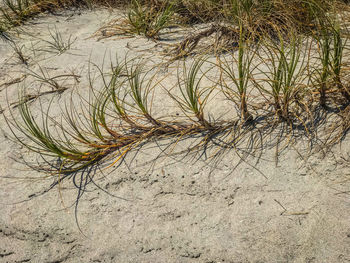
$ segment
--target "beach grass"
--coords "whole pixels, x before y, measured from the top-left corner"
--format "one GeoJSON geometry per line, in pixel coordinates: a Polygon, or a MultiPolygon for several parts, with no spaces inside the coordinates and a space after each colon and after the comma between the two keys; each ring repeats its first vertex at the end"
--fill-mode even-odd
{"type": "MultiPolygon", "coordinates": [[[[132,1],[130,5],[123,1],[91,1],[82,4],[91,8],[99,4],[124,7],[127,15],[120,27],[126,26],[125,33],[142,35],[155,41],[159,40],[163,29],[174,26],[174,18],[179,25],[207,24],[207,28],[197,34],[186,37],[177,46],[176,60],[180,60],[176,70],[177,84],[167,91],[167,99],[174,102],[183,114],[181,120],[160,120],[151,110],[156,91],[165,87],[162,83],[164,77],[159,72],[158,65],[149,66],[141,59],[112,63],[108,75],[97,66],[103,85],[96,88],[89,75],[91,95],[88,100],[81,98],[85,105],[80,110],[73,105],[65,104],[62,121],[53,120],[50,116],[50,106],[43,108],[40,122],[32,115],[25,88],[20,94],[18,107],[19,119],[13,114],[6,119],[15,140],[43,158],[54,157],[60,160],[59,165],[41,163],[37,168],[48,173],[70,173],[112,159],[112,164],[117,163],[129,152],[149,141],[159,139],[173,139],[177,141],[194,135],[203,137],[197,146],[210,144],[212,138],[230,134],[229,138],[239,138],[245,132],[255,131],[259,135],[270,133],[272,128],[282,130],[289,143],[297,130],[311,139],[318,135],[318,124],[327,122],[327,116],[332,114],[338,118],[343,127],[349,127],[348,111],[350,100],[350,85],[346,76],[348,70],[345,53],[349,46],[338,15],[348,7],[346,1],[315,0],[293,1],[269,0],[262,1],[244,0],[221,1],[217,0],[184,1],[180,0],[168,1],[132,1]],[[214,95],[218,93],[239,107],[232,109],[231,117],[220,122],[208,117],[214,115],[207,111],[207,105],[214,95]],[[202,54],[189,58],[190,51],[194,50],[200,40],[217,33],[217,52],[202,54]],[[219,72],[221,76],[214,81],[207,76],[213,71],[219,72]],[[318,106],[322,107],[323,115],[321,122],[318,106]],[[83,120],[78,114],[84,111],[83,120]],[[230,41],[220,42],[224,37],[230,41]],[[216,58],[214,63],[208,56],[216,58]],[[253,103],[253,96],[259,103],[253,103]]],[[[9,28],[21,25],[34,15],[50,8],[65,8],[78,5],[73,1],[24,1],[14,2],[7,0],[0,11],[9,28]]],[[[72,43],[71,39],[64,40],[58,29],[50,30],[51,39],[45,42],[60,54],[69,49],[72,43]]],[[[53,90],[62,90],[57,78],[48,76],[41,68],[41,73],[31,73],[37,80],[53,90]]],[[[348,128],[332,133],[326,142],[336,143],[347,134],[348,128]]],[[[236,139],[224,141],[224,146],[234,148],[236,139]]],[[[24,64],[25,58],[17,46],[17,53],[24,64]]],[[[3,21],[0,30],[3,34],[8,31],[3,21]]]]}

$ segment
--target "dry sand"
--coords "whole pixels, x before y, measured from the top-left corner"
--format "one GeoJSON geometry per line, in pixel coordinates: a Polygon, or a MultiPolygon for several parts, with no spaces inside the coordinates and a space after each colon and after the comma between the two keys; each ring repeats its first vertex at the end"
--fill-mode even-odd
{"type": "MultiPolygon", "coordinates": [[[[276,164],[275,149],[263,149],[263,154],[259,161],[251,156],[245,157],[243,163],[233,150],[225,152],[219,159],[213,160],[192,153],[163,158],[156,158],[168,142],[146,144],[138,153],[130,154],[119,167],[104,168],[92,174],[97,185],[90,183],[79,200],[79,205],[75,208],[78,191],[73,185],[73,179],[67,180],[59,187],[46,191],[55,179],[33,171],[18,162],[23,154],[28,160],[35,160],[36,156],[8,139],[9,130],[3,116],[9,114],[7,101],[16,102],[20,85],[28,85],[28,94],[37,92],[39,84],[32,84],[29,76],[19,84],[1,85],[15,81],[26,73],[27,68],[19,63],[8,43],[0,42],[0,104],[3,112],[0,116],[0,262],[147,262],[151,263],[180,262],[226,263],[231,262],[298,262],[321,263],[350,262],[350,172],[349,165],[340,158],[349,154],[349,140],[329,151],[325,157],[320,153],[307,154],[301,142],[285,150],[276,164]]],[[[52,76],[72,72],[82,76],[79,83],[69,79],[64,82],[69,89],[77,91],[84,96],[88,94],[87,79],[89,60],[99,66],[117,53],[120,59],[142,55],[156,61],[160,56],[146,49],[157,50],[158,44],[140,37],[129,38],[121,37],[98,41],[90,36],[100,27],[114,17],[117,11],[98,10],[93,12],[83,11],[55,16],[44,16],[23,27],[18,40],[19,45],[25,45],[24,51],[32,58],[29,62],[29,69],[37,73],[40,66],[52,76]],[[70,50],[60,55],[40,50],[48,46],[37,38],[48,39],[48,25],[56,25],[65,38],[71,36],[75,40],[70,50]]],[[[61,95],[50,94],[30,104],[35,117],[40,117],[40,101],[44,104],[53,97],[52,116],[59,116],[65,102],[70,100],[72,93],[68,90],[61,95]]],[[[180,142],[177,147],[186,149],[192,141],[180,142]]],[[[167,115],[167,109],[176,106],[171,104],[160,114],[167,115]]],[[[74,178],[79,183],[80,174],[74,178]]]]}

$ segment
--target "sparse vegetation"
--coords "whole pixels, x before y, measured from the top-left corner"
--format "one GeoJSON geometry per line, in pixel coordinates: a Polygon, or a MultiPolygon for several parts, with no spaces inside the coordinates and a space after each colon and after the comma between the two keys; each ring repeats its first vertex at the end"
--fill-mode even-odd
{"type": "Polygon", "coordinates": [[[113,261],[254,262],[259,259],[266,262],[303,260],[317,262],[338,262],[346,259],[350,234],[345,199],[349,192],[350,144],[350,82],[349,1],[331,0],[17,0],[0,0],[0,146],[3,160],[0,164],[2,208],[0,239],[5,241],[0,257],[7,262],[48,262],[113,261]],[[79,237],[71,225],[74,215],[78,229],[88,238],[79,237]],[[57,201],[59,197],[66,213],[56,209],[57,201]]]}
{"type": "Polygon", "coordinates": [[[64,39],[59,31],[55,25],[54,29],[51,29],[49,28],[50,39],[48,40],[43,40],[45,39],[41,40],[46,43],[48,47],[44,50],[46,50],[50,52],[58,52],[58,54],[61,54],[70,49],[72,44],[73,44],[74,40],[72,40],[72,36],[68,36],[70,37],[68,39],[64,39]]]}
{"type": "Polygon", "coordinates": [[[39,66],[40,74],[29,70],[28,74],[24,77],[30,76],[34,78],[34,83],[39,83],[41,88],[42,87],[50,88],[50,90],[42,91],[38,92],[35,94],[27,94],[26,90],[22,90],[19,97],[19,100],[10,104],[10,106],[16,108],[21,105],[31,102],[37,99],[42,96],[50,94],[61,94],[69,88],[69,87],[63,84],[63,81],[69,79],[73,79],[75,83],[79,82],[79,76],[73,74],[63,74],[52,77],[49,76],[48,72],[39,66]]]}
{"type": "Polygon", "coordinates": [[[24,47],[25,46],[19,46],[14,42],[11,41],[10,44],[12,47],[20,63],[24,64],[24,65],[28,66],[28,62],[29,58],[25,55],[23,51],[24,47]]]}
{"type": "MultiPolygon", "coordinates": [[[[334,12],[340,12],[337,5],[346,7],[345,3],[337,1],[280,1],[276,0],[256,1],[252,0],[210,1],[206,0],[196,1],[135,1],[128,6],[127,19],[116,26],[120,33],[141,34],[156,41],[160,39],[161,31],[171,25],[173,20],[182,17],[181,23],[189,25],[207,21],[209,26],[199,33],[186,37],[174,49],[175,53],[174,59],[183,59],[183,64],[179,63],[177,74],[178,82],[175,87],[166,89],[170,99],[176,102],[183,113],[181,121],[159,119],[153,114],[151,106],[161,84],[161,78],[153,67],[145,71],[145,65],[135,60],[112,66],[108,76],[99,68],[103,84],[102,90],[94,87],[94,82],[90,79],[92,99],[88,102],[88,113],[84,115],[85,119],[78,119],[78,110],[75,106],[65,105],[65,124],[51,119],[48,111],[42,116],[43,122],[39,123],[33,116],[27,103],[31,98],[24,92],[18,104],[21,120],[7,120],[17,140],[43,157],[56,157],[61,160],[58,167],[39,167],[54,173],[69,173],[94,164],[113,156],[116,162],[130,151],[146,141],[158,138],[182,138],[195,135],[203,136],[199,145],[209,144],[212,138],[231,133],[233,141],[221,141],[227,147],[233,147],[246,131],[264,134],[276,129],[288,127],[287,137],[293,136],[296,130],[312,138],[317,135],[319,123],[325,123],[329,113],[326,104],[334,108],[344,127],[348,127],[347,110],[350,101],[349,84],[345,77],[344,52],[349,47],[334,12]],[[237,111],[232,108],[231,118],[217,123],[205,109],[213,94],[219,92],[237,106],[237,111]],[[201,54],[200,58],[195,58],[189,66],[186,60],[201,40],[212,35],[216,36],[215,49],[207,49],[206,56],[215,50],[216,62],[209,61],[201,54]],[[203,88],[203,79],[209,80],[208,74],[211,70],[218,71],[221,76],[203,88]],[[318,114],[313,115],[319,105],[323,108],[323,122],[318,114]],[[22,140],[20,136],[26,137],[31,143],[22,140]],[[51,131],[50,122],[56,128],[51,131]],[[318,43],[315,50],[312,43],[318,43]],[[258,103],[253,103],[253,96],[258,103]]],[[[7,3],[9,10],[4,12],[4,19],[14,26],[20,24],[28,17],[26,9],[31,7],[31,2],[26,1],[20,6],[7,3]]],[[[57,28],[50,32],[52,40],[46,41],[51,47],[61,53],[70,48],[72,41],[63,39],[57,28]]],[[[53,92],[62,91],[57,79],[63,76],[49,77],[41,68],[41,74],[32,73],[36,80],[51,87],[53,92]]],[[[345,128],[339,133],[331,132],[333,138],[326,141],[334,143],[349,130],[345,128]]],[[[58,6],[67,6],[70,2],[61,1],[58,6]]],[[[99,2],[91,1],[89,7],[99,2]]],[[[126,4],[122,1],[113,4],[126,4]]]]}

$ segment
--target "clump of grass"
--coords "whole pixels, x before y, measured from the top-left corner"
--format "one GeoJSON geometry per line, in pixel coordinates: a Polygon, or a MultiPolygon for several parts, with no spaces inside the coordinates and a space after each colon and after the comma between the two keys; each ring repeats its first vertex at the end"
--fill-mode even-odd
{"type": "MultiPolygon", "coordinates": [[[[64,143],[57,135],[55,137],[52,133],[49,127],[49,119],[48,117],[49,109],[45,112],[42,108],[42,122],[40,123],[36,121],[31,112],[29,108],[29,104],[25,101],[21,101],[18,106],[19,112],[23,122],[19,122],[14,118],[12,118],[13,123],[10,125],[11,129],[17,129],[17,132],[13,131],[14,136],[19,142],[32,151],[37,153],[44,158],[51,157],[58,157],[63,159],[61,160],[69,159],[73,160],[79,158],[79,157],[84,158],[84,153],[80,152],[74,145],[68,142],[64,143]],[[18,131],[33,143],[33,144],[26,143],[23,139],[19,137],[18,131]]],[[[21,97],[25,99],[26,94],[22,92],[21,97]]]]}
{"type": "Polygon", "coordinates": [[[145,3],[139,0],[133,0],[129,5],[126,17],[125,19],[120,19],[114,20],[109,23],[98,30],[94,35],[100,35],[100,39],[106,38],[117,35],[143,35],[151,39],[156,40],[160,38],[161,31],[170,26],[174,20],[173,18],[174,12],[172,4],[165,1],[158,5],[152,5],[152,3],[145,3]]]}
{"type": "Polygon", "coordinates": [[[213,125],[204,118],[204,107],[208,99],[210,94],[213,89],[211,87],[205,89],[200,85],[202,80],[205,76],[205,72],[201,72],[202,67],[205,62],[205,59],[196,59],[191,65],[188,70],[186,66],[184,61],[183,67],[183,71],[181,75],[178,71],[178,86],[182,95],[182,98],[178,97],[173,97],[178,103],[186,115],[192,114],[196,117],[198,122],[203,126],[208,128],[213,125]],[[179,77],[182,75],[182,79],[179,77]]]}
{"type": "Polygon", "coordinates": [[[312,78],[318,87],[320,98],[320,105],[325,108],[326,106],[327,93],[332,90],[332,86],[335,86],[347,101],[350,102],[350,92],[342,82],[342,77],[344,65],[343,64],[343,55],[346,48],[347,39],[342,35],[339,23],[335,18],[330,16],[327,24],[320,22],[318,31],[314,34],[314,38],[316,41],[318,49],[318,58],[320,62],[320,67],[315,67],[315,77],[312,78]]]}
{"type": "MultiPolygon", "coordinates": [[[[286,39],[292,31],[301,34],[311,35],[320,23],[327,26],[329,13],[333,14],[341,10],[345,6],[337,1],[316,1],[312,0],[278,1],[267,0],[261,1],[249,0],[211,1],[202,0],[190,4],[182,3],[183,6],[174,4],[176,12],[179,15],[183,9],[190,9],[194,6],[199,6],[198,11],[192,10],[184,14],[201,16],[198,20],[202,22],[211,23],[208,27],[197,33],[192,33],[174,48],[175,57],[172,59],[177,59],[189,55],[197,46],[200,41],[209,37],[215,34],[215,49],[210,50],[216,53],[224,51],[231,47],[234,48],[238,46],[238,28],[242,25],[246,32],[246,38],[256,42],[266,39],[274,41],[278,41],[281,36],[286,39]],[[211,11],[210,15],[203,11],[207,9],[211,11]]],[[[212,47],[207,45],[203,49],[207,51],[212,47]]],[[[197,51],[202,53],[202,50],[197,51]]]]}
{"type": "Polygon", "coordinates": [[[154,88],[152,84],[152,80],[146,79],[148,74],[143,73],[143,68],[142,64],[137,64],[136,66],[132,66],[131,69],[127,68],[128,79],[128,83],[131,91],[131,97],[133,101],[137,106],[137,108],[141,113],[148,121],[154,125],[160,125],[160,122],[153,118],[149,106],[149,96],[154,88]]]}
{"type": "Polygon", "coordinates": [[[249,45],[249,41],[246,37],[246,33],[241,24],[239,31],[238,54],[238,58],[236,58],[234,54],[232,55],[233,63],[224,58],[220,63],[221,64],[220,68],[223,73],[222,83],[224,88],[224,93],[230,100],[235,102],[238,98],[240,106],[241,119],[245,122],[253,120],[253,116],[249,113],[248,109],[247,96],[247,91],[255,66],[251,65],[256,54],[249,45]],[[231,83],[227,83],[225,80],[226,75],[228,77],[231,83]]]}
{"type": "Polygon", "coordinates": [[[268,0],[259,2],[252,0],[230,0],[227,9],[222,10],[224,18],[227,22],[244,27],[245,31],[249,32],[250,35],[254,35],[254,37],[250,36],[250,38],[255,38],[260,37],[264,33],[272,33],[268,31],[270,31],[274,26],[278,27],[282,26],[287,26],[288,17],[285,14],[283,18],[285,20],[278,26],[275,20],[275,17],[271,16],[272,12],[277,12],[276,8],[273,2],[268,0]]]}
{"type": "MultiPolygon", "coordinates": [[[[309,111],[309,102],[304,95],[316,88],[321,95],[320,105],[324,106],[329,85],[334,85],[336,94],[340,94],[348,100],[349,93],[343,82],[343,54],[346,43],[342,37],[339,26],[333,26],[329,35],[329,25],[325,24],[317,39],[320,46],[321,67],[317,75],[319,86],[305,88],[310,76],[306,70],[308,57],[303,49],[303,37],[297,36],[301,32],[308,33],[310,29],[314,28],[317,14],[322,22],[328,23],[324,18],[324,7],[331,3],[325,0],[321,2],[297,0],[289,3],[281,1],[259,1],[249,0],[213,1],[203,0],[190,3],[194,6],[203,3],[203,10],[199,10],[198,14],[189,8],[189,4],[181,0],[175,0],[170,3],[166,1],[134,1],[128,17],[130,32],[141,34],[154,39],[158,38],[161,31],[168,26],[172,14],[186,14],[191,24],[200,21],[216,21],[200,34],[184,40],[180,46],[182,50],[192,51],[201,39],[217,33],[217,41],[227,37],[231,50],[222,45],[224,51],[231,51],[237,49],[237,55],[233,54],[234,65],[224,57],[220,57],[219,63],[207,68],[206,59],[197,59],[189,66],[185,62],[177,71],[179,94],[174,95],[173,90],[167,91],[171,98],[175,100],[186,116],[184,121],[165,121],[154,116],[151,108],[154,92],[157,87],[156,75],[149,77],[153,69],[145,71],[145,66],[136,62],[131,65],[127,62],[111,66],[111,72],[107,77],[100,68],[103,86],[102,91],[96,91],[90,78],[91,96],[87,107],[82,109],[82,113],[72,105],[65,105],[64,122],[56,121],[49,117],[49,110],[43,111],[42,120],[38,121],[32,114],[28,102],[38,97],[22,93],[18,105],[21,121],[14,119],[8,122],[16,139],[31,150],[46,158],[46,156],[60,158],[59,166],[39,168],[55,173],[68,173],[77,171],[112,157],[114,163],[146,141],[157,138],[181,138],[193,135],[200,135],[205,143],[211,138],[221,133],[229,134],[239,132],[230,137],[238,140],[247,129],[253,130],[261,122],[264,128],[256,128],[261,135],[266,129],[265,114],[277,116],[279,121],[273,124],[292,124],[296,119],[302,122],[300,129],[309,130],[300,114],[309,111]],[[237,114],[243,124],[248,122],[255,125],[240,125],[240,129],[235,129],[239,121],[224,121],[217,123],[208,117],[205,107],[217,84],[221,84],[222,90],[227,97],[239,105],[237,114]],[[259,91],[268,105],[272,105],[272,111],[263,105],[256,112],[258,116],[254,119],[250,112],[252,108],[250,94],[259,91]],[[202,86],[203,80],[211,68],[218,68],[221,72],[221,80],[206,88],[202,86]],[[264,79],[253,78],[256,57],[260,59],[259,64],[266,66],[260,72],[264,79]],[[267,46],[261,52],[253,47],[258,44],[267,46]],[[207,15],[202,11],[208,8],[214,11],[207,15]],[[294,34],[286,34],[292,27],[294,34]],[[32,143],[27,143],[22,137],[26,137],[32,143]]],[[[57,81],[66,75],[51,77],[41,68],[41,73],[31,73],[41,84],[51,87],[51,92],[60,92],[66,89],[57,81]]],[[[70,48],[71,40],[65,41],[57,30],[50,32],[52,39],[51,47],[61,53],[70,48]]],[[[309,123],[315,123],[314,118],[306,113],[309,123]]]]}
{"type": "Polygon", "coordinates": [[[348,102],[349,104],[350,102],[350,91],[342,82],[343,59],[343,55],[346,44],[347,39],[344,39],[342,36],[340,26],[339,24],[335,24],[335,26],[333,32],[333,50],[331,58],[331,67],[333,78],[333,80],[336,86],[341,93],[348,102]]]}
{"type": "MultiPolygon", "coordinates": [[[[108,37],[117,34],[141,34],[153,39],[158,39],[162,30],[174,24],[174,17],[180,23],[191,25],[201,22],[211,23],[224,25],[228,28],[242,25],[253,39],[258,40],[267,36],[274,39],[278,39],[278,34],[282,32],[286,33],[292,30],[303,33],[310,33],[316,28],[318,20],[326,20],[328,12],[334,13],[344,8],[347,1],[335,0],[295,0],[291,1],[271,0],[258,1],[254,0],[201,0],[197,1],[179,0],[155,0],[151,1],[139,0],[128,1],[122,0],[85,0],[81,1],[75,0],[4,0],[6,4],[1,10],[7,23],[12,26],[18,26],[36,14],[61,8],[75,6],[92,7],[98,5],[107,5],[111,7],[128,7],[127,18],[122,22],[113,23],[101,29],[102,37],[108,37]]],[[[217,34],[219,39],[224,35],[235,38],[237,34],[232,34],[232,30],[220,30],[217,34]]],[[[213,27],[207,33],[201,31],[198,37],[191,38],[199,39],[213,34],[213,27]]],[[[195,40],[193,47],[199,42],[195,40]]]]}
{"type": "Polygon", "coordinates": [[[31,1],[27,0],[4,0],[3,3],[5,7],[0,7],[0,11],[2,14],[4,18],[9,24],[13,26],[17,26],[21,24],[34,14],[37,10],[33,10],[31,7],[31,1]]]}
{"type": "MultiPolygon", "coordinates": [[[[342,1],[323,0],[319,1],[311,0],[295,0],[291,1],[269,0],[258,1],[254,0],[235,0],[223,1],[225,0],[210,1],[206,0],[192,1],[176,0],[178,1],[172,1],[177,11],[183,18],[186,23],[211,22],[222,22],[236,25],[243,24],[245,29],[258,37],[265,34],[269,34],[274,37],[278,37],[277,33],[283,31],[287,32],[291,29],[306,33],[313,29],[317,19],[323,19],[332,6],[338,5],[342,1]]],[[[154,3],[158,4],[159,0],[154,3]]]]}
{"type": "MultiPolygon", "coordinates": [[[[315,19],[324,16],[331,7],[349,1],[319,0],[295,0],[291,1],[271,0],[255,1],[257,0],[200,0],[196,1],[180,0],[167,0],[163,1],[157,0],[150,1],[140,0],[133,0],[130,12],[132,19],[130,19],[141,32],[151,23],[156,31],[159,26],[163,27],[169,17],[173,12],[177,13],[184,23],[191,24],[201,22],[223,21],[232,23],[243,22],[246,29],[249,28],[259,33],[265,29],[273,30],[274,25],[281,27],[289,25],[302,30],[308,30],[314,26],[315,19]]],[[[130,1],[122,0],[17,0],[4,0],[5,6],[4,12],[17,24],[16,20],[22,22],[37,13],[64,7],[79,6],[85,6],[92,7],[96,5],[106,5],[110,7],[125,7],[130,6],[130,1]]]]}
{"type": "Polygon", "coordinates": [[[290,37],[290,42],[287,44],[281,36],[277,44],[268,44],[266,49],[267,58],[262,58],[268,70],[260,70],[266,78],[261,84],[258,84],[259,89],[265,93],[271,95],[273,99],[273,103],[276,115],[281,119],[286,120],[290,120],[290,114],[289,110],[290,106],[303,86],[303,78],[305,78],[304,72],[306,68],[305,61],[307,57],[307,54],[302,52],[302,38],[298,36],[294,35],[290,37]],[[265,88],[266,84],[270,89],[265,88]]]}
{"type": "Polygon", "coordinates": [[[48,51],[51,51],[58,52],[58,54],[61,54],[70,49],[72,44],[73,44],[74,40],[72,40],[72,36],[70,35],[68,39],[64,39],[62,36],[61,31],[60,33],[56,26],[55,24],[54,29],[51,29],[49,28],[50,39],[48,40],[42,39],[48,46],[48,51]]]}
{"type": "Polygon", "coordinates": [[[233,0],[225,1],[221,0],[215,1],[206,0],[194,1],[175,0],[171,1],[151,1],[133,0],[128,15],[128,19],[122,22],[117,21],[100,29],[103,38],[118,34],[143,34],[150,38],[157,39],[161,30],[171,25],[172,17],[176,17],[178,24],[192,25],[199,22],[212,23],[208,28],[196,34],[191,34],[177,46],[175,54],[178,59],[188,54],[196,47],[200,40],[216,34],[217,46],[222,45],[224,41],[228,45],[237,41],[237,29],[241,24],[247,32],[247,37],[256,41],[260,40],[267,37],[271,39],[278,40],[279,34],[283,33],[286,38],[291,30],[305,34],[310,34],[315,28],[318,21],[326,21],[329,8],[334,6],[334,11],[340,9],[340,5],[338,1],[328,0],[317,1],[313,0],[295,0],[287,2],[286,1],[266,0],[262,1],[250,0],[233,0]]]}
{"type": "Polygon", "coordinates": [[[171,22],[172,17],[174,13],[172,4],[164,2],[163,5],[157,7],[150,5],[142,5],[140,1],[136,0],[132,0],[132,4],[127,16],[128,18],[129,30],[137,34],[142,34],[149,38],[158,38],[160,31],[169,26],[171,22]]]}
{"type": "MultiPolygon", "coordinates": [[[[0,13],[3,17],[0,17],[0,33],[8,31],[10,28],[15,27],[21,25],[30,19],[41,13],[48,11],[49,12],[62,8],[76,7],[91,6],[91,0],[2,0],[3,4],[0,8],[0,13]]],[[[107,2],[101,2],[100,0],[100,4],[104,4],[107,2]]]]}
{"type": "Polygon", "coordinates": [[[14,51],[19,61],[26,66],[28,66],[28,62],[29,58],[25,55],[23,51],[24,47],[24,45],[20,46],[19,46],[14,42],[11,41],[10,44],[14,51]]]}
{"type": "MultiPolygon", "coordinates": [[[[117,62],[117,66],[111,65],[111,76],[109,82],[105,79],[101,71],[101,75],[103,76],[104,88],[106,94],[112,104],[113,112],[117,118],[133,126],[135,125],[131,118],[126,110],[126,106],[125,101],[126,93],[125,91],[123,95],[123,88],[122,90],[123,84],[127,81],[120,76],[125,75],[124,73],[125,69],[125,65],[118,64],[117,62]]],[[[93,85],[90,80],[90,87],[93,87],[93,85]]]]}
{"type": "Polygon", "coordinates": [[[9,40],[9,38],[6,32],[7,32],[8,28],[7,24],[6,23],[3,19],[0,18],[0,39],[7,40],[9,40]]]}
{"type": "Polygon", "coordinates": [[[322,107],[326,107],[326,93],[328,89],[331,72],[331,65],[332,41],[332,37],[331,30],[329,30],[329,27],[321,22],[319,33],[315,35],[315,37],[318,47],[318,52],[319,58],[321,62],[321,67],[316,69],[316,76],[317,76],[316,80],[319,87],[320,99],[320,104],[322,107]]]}

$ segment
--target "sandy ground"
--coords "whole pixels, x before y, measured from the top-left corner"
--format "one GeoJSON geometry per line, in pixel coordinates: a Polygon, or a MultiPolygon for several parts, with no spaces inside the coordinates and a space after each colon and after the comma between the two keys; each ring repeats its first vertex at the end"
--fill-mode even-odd
{"type": "MultiPolygon", "coordinates": [[[[68,78],[63,81],[64,85],[82,94],[87,94],[87,78],[89,61],[100,66],[116,53],[120,59],[142,55],[154,60],[158,59],[158,55],[146,49],[157,50],[157,43],[138,37],[130,38],[120,37],[98,41],[91,37],[96,30],[116,15],[106,10],[82,11],[56,16],[42,17],[23,27],[18,40],[24,51],[30,58],[28,67],[18,63],[9,44],[0,41],[0,104],[3,112],[0,116],[0,262],[145,262],[154,263],[177,262],[181,263],[258,262],[302,262],[317,263],[350,262],[350,207],[349,190],[350,166],[341,157],[349,153],[349,141],[328,151],[325,158],[321,152],[310,155],[305,151],[302,142],[284,151],[276,164],[275,149],[264,149],[260,160],[249,155],[242,161],[234,150],[227,151],[215,160],[193,153],[157,158],[168,142],[155,142],[147,144],[139,151],[128,155],[123,163],[117,167],[104,167],[91,173],[96,184],[89,183],[77,206],[74,204],[79,194],[72,181],[81,182],[79,174],[66,181],[58,188],[47,190],[54,179],[33,171],[19,163],[22,155],[32,161],[37,157],[8,139],[9,131],[3,115],[9,115],[8,103],[16,102],[19,88],[26,84],[28,92],[35,94],[40,84],[31,84],[30,77],[24,78],[28,69],[37,73],[41,67],[51,76],[72,73],[81,76],[78,82],[68,78]],[[47,52],[47,43],[39,39],[48,39],[49,31],[55,24],[65,39],[71,35],[74,41],[70,50],[62,54],[47,52]]],[[[68,90],[61,95],[51,94],[33,102],[30,106],[35,117],[40,116],[40,101],[44,104],[53,97],[52,114],[58,116],[66,101],[70,100],[72,93],[68,90]]],[[[179,143],[177,148],[185,149],[191,144],[190,140],[179,143]]],[[[166,109],[161,114],[168,115],[166,109]]]]}

